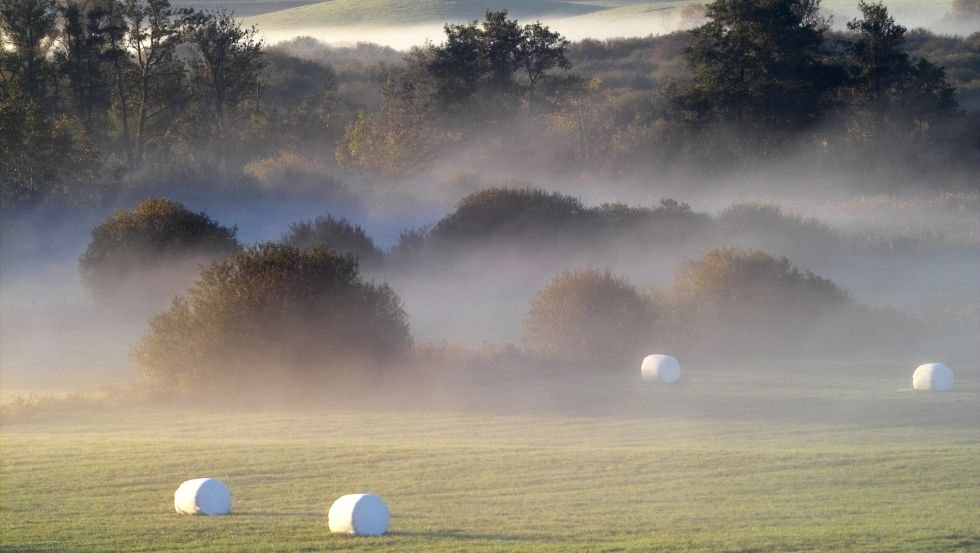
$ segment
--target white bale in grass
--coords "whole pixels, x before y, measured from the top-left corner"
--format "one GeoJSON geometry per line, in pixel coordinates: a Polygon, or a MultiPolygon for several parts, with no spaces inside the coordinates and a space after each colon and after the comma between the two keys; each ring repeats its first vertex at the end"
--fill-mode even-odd
{"type": "Polygon", "coordinates": [[[668,384],[676,382],[680,376],[680,365],[677,359],[669,355],[653,354],[645,357],[641,365],[641,376],[643,380],[660,382],[668,384]]]}
{"type": "Polygon", "coordinates": [[[218,479],[210,478],[198,478],[183,482],[174,493],[174,504],[176,512],[183,514],[201,514],[210,516],[223,515],[231,512],[232,500],[231,495],[226,485],[218,479]]]}
{"type": "Polygon", "coordinates": [[[929,363],[918,366],[913,373],[913,388],[917,390],[948,391],[952,389],[954,382],[954,375],[952,370],[947,365],[940,363],[929,363]]]}
{"type": "Polygon", "coordinates": [[[331,506],[328,512],[328,524],[330,532],[362,536],[378,536],[383,534],[387,531],[389,522],[389,513],[386,505],[378,496],[371,494],[348,494],[337,499],[331,506]]]}

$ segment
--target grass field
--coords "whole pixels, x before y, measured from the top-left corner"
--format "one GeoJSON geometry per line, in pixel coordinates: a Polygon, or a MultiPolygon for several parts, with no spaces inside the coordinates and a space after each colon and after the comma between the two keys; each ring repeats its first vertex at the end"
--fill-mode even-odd
{"type": "MultiPolygon", "coordinates": [[[[40,420],[3,425],[0,550],[14,552],[234,551],[239,552],[316,551],[980,551],[980,380],[974,372],[960,371],[957,391],[943,395],[902,391],[907,375],[888,377],[885,367],[865,367],[861,376],[714,376],[686,373],[686,383],[667,390],[618,381],[597,381],[586,391],[579,387],[535,412],[525,400],[509,414],[486,414],[435,409],[351,410],[349,403],[334,410],[249,413],[155,409],[133,414],[108,413],[80,415],[66,421],[40,420]],[[392,512],[391,534],[380,538],[352,538],[327,534],[325,513],[332,500],[347,492],[378,492],[392,512]],[[232,488],[235,513],[226,517],[187,517],[172,513],[172,492],[182,480],[205,475],[221,478],[232,488]],[[571,403],[592,403],[574,415],[571,403]]],[[[524,400],[548,394],[544,383],[523,389],[524,400]]]]}

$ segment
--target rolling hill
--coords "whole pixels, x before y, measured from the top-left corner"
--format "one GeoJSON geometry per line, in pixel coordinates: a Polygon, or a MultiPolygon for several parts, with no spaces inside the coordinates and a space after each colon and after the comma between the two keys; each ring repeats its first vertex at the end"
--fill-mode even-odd
{"type": "Polygon", "coordinates": [[[276,30],[298,27],[322,26],[328,27],[379,26],[400,26],[463,21],[480,18],[485,9],[508,9],[512,16],[519,18],[570,17],[609,9],[605,6],[562,0],[526,0],[519,2],[503,0],[330,0],[277,11],[257,17],[250,21],[263,29],[276,30]]]}

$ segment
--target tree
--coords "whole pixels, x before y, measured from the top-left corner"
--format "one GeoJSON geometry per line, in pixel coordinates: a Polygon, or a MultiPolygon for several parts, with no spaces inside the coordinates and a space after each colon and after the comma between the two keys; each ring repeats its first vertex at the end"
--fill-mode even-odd
{"type": "Polygon", "coordinates": [[[142,287],[141,294],[151,287],[148,277],[155,274],[171,277],[188,276],[169,274],[172,269],[180,274],[188,270],[193,273],[199,261],[220,258],[240,248],[235,236],[237,228],[224,227],[203,213],[193,213],[180,203],[165,199],[149,199],[141,202],[132,210],[120,210],[92,230],[92,238],[86,250],[79,260],[79,270],[83,283],[96,298],[105,299],[124,296],[128,291],[125,286],[135,281],[142,287]],[[190,261],[189,267],[181,267],[181,261],[190,261]]]}
{"type": "Polygon", "coordinates": [[[851,95],[863,127],[860,132],[877,138],[882,132],[892,137],[912,137],[927,130],[931,122],[956,111],[955,90],[946,80],[944,70],[924,60],[913,60],[904,50],[906,28],[894,22],[883,3],[861,0],[859,7],[863,16],[848,23],[848,28],[858,36],[850,47],[848,56],[851,64],[851,95]]]}
{"type": "Polygon", "coordinates": [[[810,126],[821,119],[831,104],[831,94],[843,80],[843,70],[838,65],[825,61],[821,50],[826,24],[818,12],[819,0],[717,0],[707,6],[708,23],[691,31],[694,43],[684,51],[687,61],[695,73],[693,81],[675,100],[677,107],[696,123],[724,123],[755,132],[759,153],[765,155],[785,136],[777,136],[773,131],[793,132],[810,126]]]}
{"type": "Polygon", "coordinates": [[[600,79],[594,78],[585,83],[578,79],[563,86],[557,97],[558,108],[553,115],[555,125],[569,133],[572,139],[576,160],[584,166],[595,169],[599,167],[610,145],[610,138],[614,129],[613,122],[606,111],[608,104],[607,94],[600,79]]]}
{"type": "Polygon", "coordinates": [[[38,104],[31,101],[18,83],[11,81],[0,81],[0,206],[4,211],[34,206],[48,199],[67,198],[83,202],[87,199],[76,185],[85,184],[94,178],[98,161],[82,127],[75,118],[62,114],[49,114],[38,104]]]}
{"type": "MultiPolygon", "coordinates": [[[[184,75],[183,68],[175,54],[181,39],[180,27],[174,16],[169,0],[123,0],[122,13],[126,29],[126,49],[132,53],[135,86],[136,126],[135,146],[132,157],[136,165],[141,164],[151,130],[151,125],[168,112],[183,96],[182,82],[184,75]]],[[[124,104],[130,100],[127,96],[126,73],[119,72],[117,86],[120,96],[119,103],[124,104]]]]}
{"type": "Polygon", "coordinates": [[[51,66],[46,57],[52,45],[56,27],[57,14],[54,0],[0,0],[0,76],[5,80],[14,80],[18,82],[28,101],[43,104],[49,91],[51,66]]]}
{"type": "Polygon", "coordinates": [[[516,20],[507,19],[507,10],[495,11],[487,10],[482,21],[473,21],[463,24],[449,24],[444,27],[446,42],[422,52],[417,61],[422,67],[426,77],[434,82],[434,96],[438,105],[444,109],[459,105],[478,95],[482,101],[494,100],[493,109],[499,109],[501,100],[505,106],[525,92],[514,78],[518,71],[524,71],[528,82],[526,96],[529,105],[533,103],[535,90],[540,80],[554,67],[569,68],[570,64],[565,55],[565,50],[569,43],[565,38],[538,22],[521,27],[516,20]]]}
{"type": "Polygon", "coordinates": [[[522,32],[522,39],[519,45],[519,54],[518,58],[522,63],[528,82],[527,96],[528,112],[532,113],[534,106],[534,96],[537,85],[546,75],[549,70],[555,67],[566,69],[570,68],[571,64],[565,55],[565,51],[569,44],[568,40],[537,21],[536,23],[525,26],[522,32]]]}
{"type": "Polygon", "coordinates": [[[207,93],[208,103],[213,111],[218,136],[224,138],[227,130],[227,113],[247,99],[257,100],[260,72],[263,66],[262,43],[256,39],[257,29],[253,27],[245,28],[231,15],[225,12],[186,12],[183,17],[186,41],[193,47],[197,58],[193,66],[192,77],[207,93]]]}
{"type": "Polygon", "coordinates": [[[381,116],[360,112],[354,121],[347,125],[343,139],[337,147],[336,158],[339,165],[369,173],[414,174],[429,168],[435,159],[437,146],[447,140],[447,133],[432,122],[425,106],[426,94],[418,90],[419,83],[414,80],[406,80],[399,84],[389,81],[382,88],[381,116]]]}
{"type": "Polygon", "coordinates": [[[515,87],[513,75],[522,65],[522,48],[524,41],[524,35],[516,20],[507,19],[507,10],[497,12],[486,10],[480,33],[480,42],[481,52],[486,70],[486,85],[490,92],[506,96],[512,94],[515,87]]]}
{"type": "Polygon", "coordinates": [[[532,301],[524,323],[524,343],[532,351],[543,356],[599,370],[616,372],[624,369],[626,363],[641,358],[645,345],[651,341],[656,313],[649,301],[638,293],[628,282],[606,271],[585,270],[558,274],[532,301]]]}
{"type": "Polygon", "coordinates": [[[294,381],[301,385],[325,382],[327,378],[338,379],[356,369],[382,367],[408,351],[411,345],[405,313],[395,292],[385,284],[364,283],[360,278],[356,261],[350,256],[338,256],[323,246],[307,252],[281,244],[265,244],[251,247],[207,268],[187,294],[174,300],[170,308],[151,319],[147,333],[133,350],[133,357],[149,383],[164,389],[193,390],[215,385],[243,388],[250,383],[263,386],[252,389],[255,393],[266,389],[266,385],[294,381]]]}
{"type": "Polygon", "coordinates": [[[68,79],[72,110],[85,121],[90,133],[104,134],[107,126],[105,119],[111,100],[111,86],[107,62],[116,53],[107,51],[112,38],[114,22],[112,16],[112,0],[90,4],[72,0],[58,6],[61,21],[60,46],[55,56],[61,73],[68,79]]]}
{"type": "Polygon", "coordinates": [[[443,27],[447,39],[442,45],[424,50],[417,51],[415,59],[417,63],[423,66],[423,70],[434,82],[434,97],[438,105],[444,109],[469,99],[479,88],[480,81],[485,73],[486,62],[483,56],[483,33],[477,26],[477,21],[466,24],[448,24],[443,27]]]}

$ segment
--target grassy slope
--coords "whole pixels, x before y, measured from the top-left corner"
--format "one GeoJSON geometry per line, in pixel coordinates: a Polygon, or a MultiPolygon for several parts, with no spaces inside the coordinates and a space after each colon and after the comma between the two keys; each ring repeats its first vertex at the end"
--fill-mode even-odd
{"type": "MultiPolygon", "coordinates": [[[[402,25],[466,20],[479,17],[485,8],[497,9],[508,8],[514,16],[521,18],[548,16],[560,23],[579,25],[597,24],[651,18],[660,21],[675,9],[689,4],[704,3],[700,0],[667,0],[574,2],[561,0],[532,0],[520,2],[509,2],[504,0],[331,0],[283,10],[272,11],[249,21],[266,30],[278,30],[316,26],[336,27],[366,25],[402,25]]],[[[898,21],[911,26],[932,24],[949,10],[948,0],[884,0],[898,21]]],[[[834,15],[839,25],[857,15],[857,0],[823,0],[822,7],[834,15]]]]}
{"type": "Polygon", "coordinates": [[[520,2],[510,2],[503,0],[331,0],[270,13],[249,20],[264,30],[314,26],[405,25],[454,21],[463,21],[480,18],[485,9],[510,9],[512,16],[523,18],[548,15],[569,16],[591,12],[599,8],[587,4],[560,0],[528,0],[520,2]]]}
{"type": "Polygon", "coordinates": [[[866,393],[877,379],[753,378],[739,387],[732,378],[671,389],[623,389],[621,384],[595,383],[596,395],[620,393],[629,397],[621,415],[505,415],[328,412],[320,413],[210,414],[202,412],[152,412],[127,416],[91,415],[63,423],[24,423],[4,426],[0,518],[2,551],[425,551],[976,551],[980,546],[978,489],[980,485],[979,381],[967,373],[957,393],[923,394],[895,391],[887,381],[878,392],[866,393]],[[371,491],[383,495],[392,511],[392,533],[378,540],[327,536],[324,515],[331,500],[346,492],[371,491]],[[186,517],[172,513],[172,493],[181,480],[202,475],[219,476],[232,487],[236,514],[222,518],[186,517]]]}

